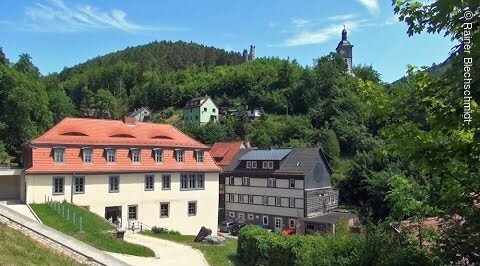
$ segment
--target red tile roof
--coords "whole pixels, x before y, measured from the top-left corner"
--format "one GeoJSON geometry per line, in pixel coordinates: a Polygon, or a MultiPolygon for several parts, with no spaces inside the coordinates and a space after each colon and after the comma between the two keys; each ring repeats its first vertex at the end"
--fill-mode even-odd
{"type": "Polygon", "coordinates": [[[184,147],[208,149],[207,146],[191,138],[170,124],[164,124],[137,122],[133,125],[127,124],[120,120],[109,120],[81,118],[65,118],[55,126],[39,137],[29,142],[32,144],[75,144],[129,146],[152,146],[175,147],[184,147]]]}
{"type": "Polygon", "coordinates": [[[31,164],[25,171],[30,174],[53,173],[120,173],[169,171],[220,172],[219,168],[210,154],[207,146],[189,137],[171,125],[137,122],[132,125],[121,121],[78,118],[66,118],[41,136],[27,143],[24,147],[31,155],[31,164]],[[61,146],[65,147],[64,163],[54,163],[52,147],[61,146]],[[82,147],[93,147],[93,162],[84,164],[82,157],[82,147]],[[105,156],[105,150],[108,146],[116,149],[116,163],[107,162],[105,156]],[[141,162],[132,163],[130,148],[141,148],[141,162]],[[159,163],[154,162],[153,148],[163,148],[163,161],[159,163]],[[177,162],[173,151],[178,148],[184,149],[184,162],[177,162]],[[204,162],[197,162],[194,155],[197,149],[204,150],[204,162]]]}
{"type": "Polygon", "coordinates": [[[239,142],[218,142],[213,145],[210,152],[212,156],[220,167],[224,167],[229,165],[231,161],[235,156],[240,149],[245,147],[244,143],[241,141],[237,141],[239,142]]]}

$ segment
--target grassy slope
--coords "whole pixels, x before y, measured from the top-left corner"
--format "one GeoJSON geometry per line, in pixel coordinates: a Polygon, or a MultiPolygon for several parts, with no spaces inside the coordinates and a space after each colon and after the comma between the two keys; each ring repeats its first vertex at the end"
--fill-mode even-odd
{"type": "Polygon", "coordinates": [[[211,266],[219,266],[234,265],[238,266],[243,265],[238,258],[236,254],[237,250],[237,239],[227,238],[225,243],[222,245],[212,245],[208,244],[194,243],[195,236],[176,235],[168,234],[155,234],[151,232],[143,232],[142,234],[176,242],[188,245],[192,247],[201,251],[204,255],[206,259],[211,266]]]}
{"type": "Polygon", "coordinates": [[[54,250],[50,249],[38,242],[32,239],[18,231],[10,228],[3,224],[0,224],[0,265],[83,265],[78,263],[72,259],[54,250]]]}
{"type": "Polygon", "coordinates": [[[118,253],[128,254],[137,256],[148,257],[154,257],[154,252],[150,249],[141,245],[132,244],[116,238],[110,233],[108,231],[114,228],[99,216],[79,207],[64,202],[65,208],[69,207],[71,215],[74,211],[77,217],[82,216],[83,222],[83,232],[79,232],[78,227],[74,227],[72,223],[63,218],[55,212],[55,211],[45,204],[32,204],[31,206],[35,212],[40,218],[44,224],[64,233],[101,250],[118,253]]]}

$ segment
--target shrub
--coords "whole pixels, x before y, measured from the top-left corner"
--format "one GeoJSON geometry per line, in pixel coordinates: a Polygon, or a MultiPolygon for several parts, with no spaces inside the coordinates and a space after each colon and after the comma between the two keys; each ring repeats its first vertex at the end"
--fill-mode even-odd
{"type": "Polygon", "coordinates": [[[168,234],[179,235],[181,234],[177,231],[173,230],[166,229],[168,228],[159,227],[153,226],[155,227],[152,227],[151,231],[156,234],[168,234]]]}
{"type": "Polygon", "coordinates": [[[253,225],[249,225],[244,227],[240,232],[238,242],[237,253],[240,259],[247,265],[252,265],[291,266],[296,265],[300,266],[333,265],[358,265],[360,261],[360,256],[363,249],[362,246],[363,242],[361,237],[347,232],[327,236],[313,235],[309,235],[305,236],[297,235],[286,236],[278,233],[272,233],[253,225]]]}

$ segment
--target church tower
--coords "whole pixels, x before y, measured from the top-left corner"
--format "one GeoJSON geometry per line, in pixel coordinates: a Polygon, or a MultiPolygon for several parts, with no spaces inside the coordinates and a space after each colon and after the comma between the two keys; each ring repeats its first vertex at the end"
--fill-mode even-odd
{"type": "Polygon", "coordinates": [[[352,51],[353,45],[348,41],[347,36],[347,32],[344,24],[344,28],[342,32],[342,38],[337,47],[336,50],[345,60],[348,66],[348,68],[347,72],[349,75],[353,75],[352,66],[352,51]]]}

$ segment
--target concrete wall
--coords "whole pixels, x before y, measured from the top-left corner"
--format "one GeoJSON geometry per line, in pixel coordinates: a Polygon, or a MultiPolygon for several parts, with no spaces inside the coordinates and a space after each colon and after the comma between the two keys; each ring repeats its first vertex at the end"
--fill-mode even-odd
{"type": "Polygon", "coordinates": [[[58,201],[68,201],[80,206],[88,206],[91,211],[103,217],[105,216],[105,207],[114,206],[122,206],[122,222],[124,227],[128,225],[128,205],[137,205],[138,220],[149,226],[160,226],[179,231],[183,234],[192,235],[197,234],[201,226],[205,226],[215,232],[217,228],[218,204],[218,173],[205,173],[205,190],[180,191],[180,173],[147,173],[155,175],[154,191],[145,191],[144,174],[120,174],[120,184],[118,193],[109,193],[109,174],[87,175],[77,175],[85,177],[85,194],[71,194],[72,175],[26,175],[27,191],[27,203],[44,203],[46,196],[58,201]],[[65,187],[63,195],[53,195],[52,183],[54,176],[65,176],[65,187]],[[170,203],[169,218],[160,218],[160,202],[170,203]],[[162,174],[171,174],[171,190],[162,190],[162,174]],[[188,201],[197,201],[197,213],[194,217],[188,215],[188,201]]]}

